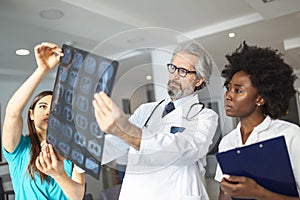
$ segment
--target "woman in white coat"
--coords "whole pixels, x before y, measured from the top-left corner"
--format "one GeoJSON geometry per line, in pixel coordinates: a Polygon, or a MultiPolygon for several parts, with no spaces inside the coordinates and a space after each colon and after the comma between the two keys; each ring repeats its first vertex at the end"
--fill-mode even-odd
{"type": "MultiPolygon", "coordinates": [[[[300,140],[300,129],[297,125],[278,119],[286,114],[290,102],[290,98],[295,94],[294,81],[296,78],[291,67],[283,61],[280,54],[276,51],[269,48],[262,48],[254,46],[248,46],[245,42],[236,51],[226,57],[229,63],[222,72],[222,76],[226,79],[225,84],[227,90],[225,94],[225,107],[226,115],[233,117],[239,117],[240,121],[236,128],[222,139],[219,148],[220,152],[255,143],[280,136],[284,136],[289,154],[297,186],[298,192],[300,192],[300,150],[299,146],[300,140]]],[[[300,199],[300,198],[291,197],[273,192],[262,186],[249,177],[227,175],[223,178],[221,168],[218,166],[215,179],[220,182],[220,200],[228,200],[232,198],[251,199],[278,200],[300,199]]]]}

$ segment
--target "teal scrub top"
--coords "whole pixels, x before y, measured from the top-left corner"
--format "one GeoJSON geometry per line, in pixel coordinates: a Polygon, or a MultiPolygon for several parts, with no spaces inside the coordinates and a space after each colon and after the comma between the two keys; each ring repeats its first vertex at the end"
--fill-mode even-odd
{"type": "MultiPolygon", "coordinates": [[[[60,187],[53,178],[49,177],[51,182],[43,181],[43,183],[36,172],[35,176],[35,180],[32,179],[26,170],[30,159],[30,149],[31,145],[29,137],[22,135],[20,141],[20,142],[16,148],[13,152],[9,153],[5,150],[3,146],[2,147],[4,155],[9,165],[9,169],[16,200],[26,200],[30,199],[47,200],[62,200],[69,199],[65,195],[60,187]]],[[[68,160],[64,160],[64,166],[65,170],[69,177],[71,177],[73,168],[73,164],[68,160]]]]}

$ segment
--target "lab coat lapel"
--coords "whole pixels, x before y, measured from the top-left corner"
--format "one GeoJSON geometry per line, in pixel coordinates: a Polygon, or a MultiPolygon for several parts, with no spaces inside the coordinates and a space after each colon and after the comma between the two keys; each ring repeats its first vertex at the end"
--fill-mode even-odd
{"type": "Polygon", "coordinates": [[[191,105],[192,105],[199,102],[198,97],[197,95],[194,96],[188,99],[180,105],[178,106],[176,106],[175,110],[174,110],[168,114],[163,118],[161,119],[165,122],[163,123],[171,123],[175,121],[177,123],[182,123],[182,119],[186,119],[186,117],[189,111],[190,111],[191,105]]]}
{"type": "Polygon", "coordinates": [[[178,122],[181,118],[182,120],[182,107],[180,106],[176,108],[174,109],[176,110],[174,110],[161,119],[165,124],[174,123],[174,121],[178,122]]]}
{"type": "Polygon", "coordinates": [[[149,122],[148,128],[153,132],[165,131],[169,131],[171,126],[176,126],[180,127],[183,126],[183,120],[185,121],[188,111],[189,113],[190,106],[199,101],[197,95],[195,95],[195,96],[188,99],[179,106],[176,106],[175,110],[174,110],[165,116],[161,117],[165,106],[166,105],[162,103],[155,111],[152,116],[149,122]]]}

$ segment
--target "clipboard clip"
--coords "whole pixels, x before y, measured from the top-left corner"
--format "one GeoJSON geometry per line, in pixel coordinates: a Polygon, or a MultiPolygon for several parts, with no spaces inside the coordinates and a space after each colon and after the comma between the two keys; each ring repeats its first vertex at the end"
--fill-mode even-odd
{"type": "MultiPolygon", "coordinates": [[[[258,146],[259,148],[263,148],[264,147],[262,143],[261,142],[258,146]]],[[[236,152],[237,154],[241,154],[241,150],[239,148],[236,152]]]]}

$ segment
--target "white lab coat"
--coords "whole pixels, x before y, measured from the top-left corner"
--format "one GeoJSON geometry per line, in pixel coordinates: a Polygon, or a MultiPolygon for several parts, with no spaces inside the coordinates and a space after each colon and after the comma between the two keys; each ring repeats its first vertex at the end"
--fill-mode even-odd
{"type": "MultiPolygon", "coordinates": [[[[156,108],[148,123],[147,127],[143,126],[158,102],[144,104],[139,107],[130,119],[131,122],[142,129],[142,138],[139,152],[133,148],[129,148],[127,168],[120,195],[120,200],[181,200],[205,200],[209,199],[205,188],[201,180],[201,176],[205,174],[206,156],[218,123],[218,115],[212,110],[205,108],[197,115],[189,120],[186,119],[188,111],[189,117],[198,112],[201,106],[199,104],[193,107],[190,112],[191,105],[199,103],[197,95],[192,95],[174,110],[163,118],[161,117],[165,104],[165,102],[156,108]],[[186,130],[174,134],[170,133],[171,127],[181,127],[186,130]]],[[[118,148],[114,150],[116,154],[124,151],[127,147],[122,147],[120,143],[116,143],[112,142],[107,139],[105,145],[105,149],[111,144],[118,148]]],[[[103,159],[108,159],[107,154],[103,159]]]]}

